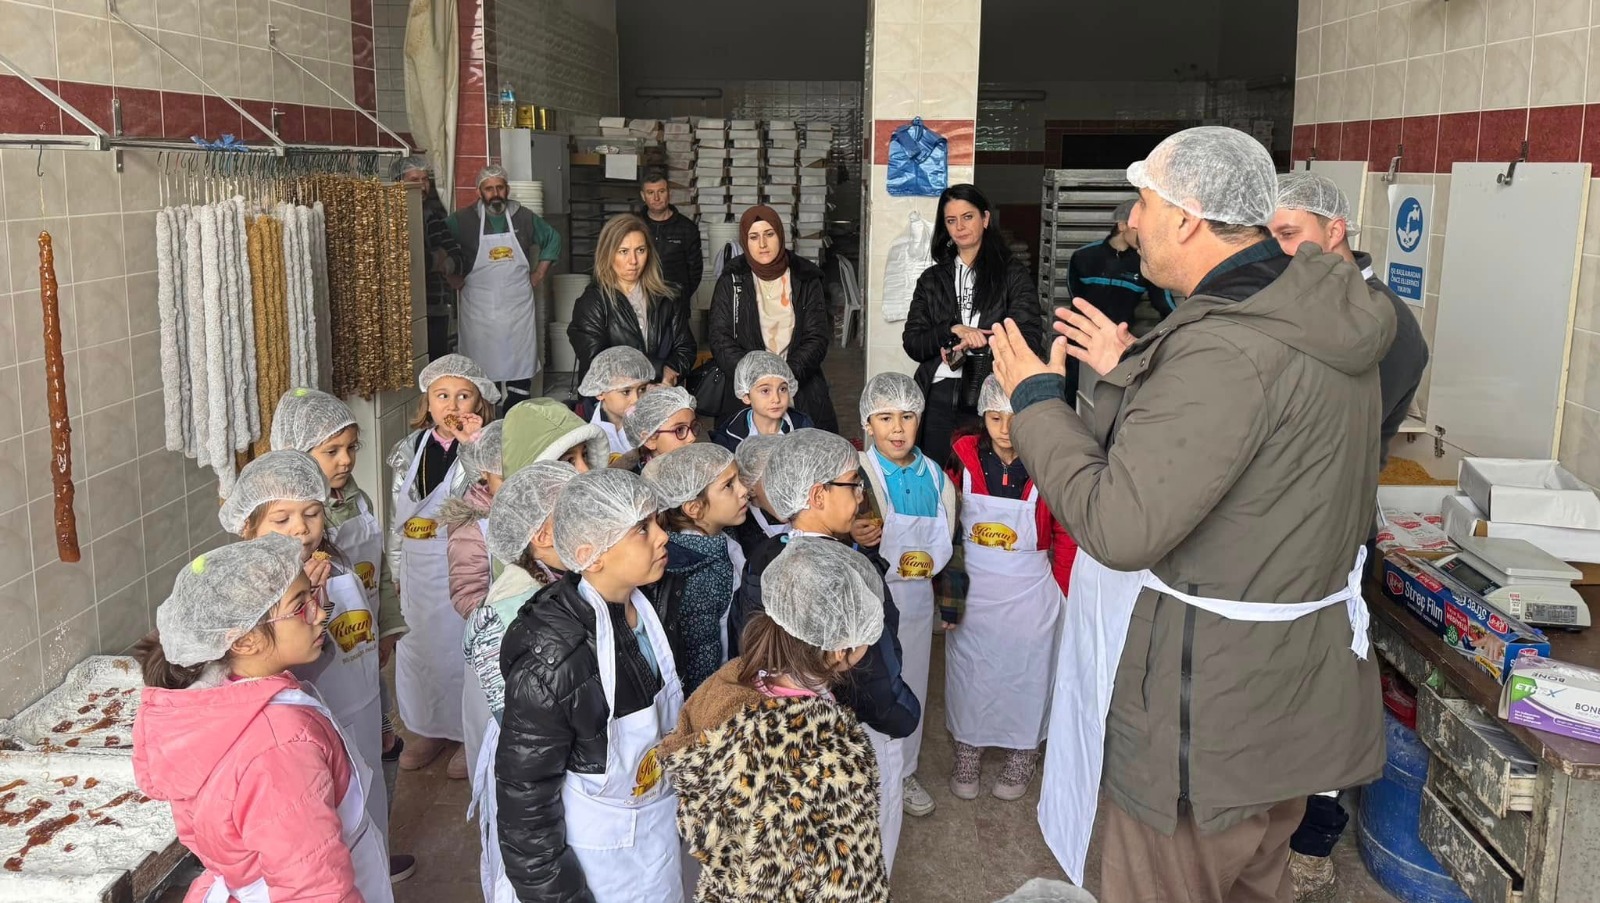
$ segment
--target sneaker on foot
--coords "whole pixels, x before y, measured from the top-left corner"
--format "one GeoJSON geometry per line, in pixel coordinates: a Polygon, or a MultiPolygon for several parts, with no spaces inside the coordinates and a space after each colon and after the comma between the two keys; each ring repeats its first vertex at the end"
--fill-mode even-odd
{"type": "Polygon", "coordinates": [[[1024,796],[1031,781],[1039,755],[1036,750],[1014,750],[1009,753],[999,781],[992,791],[996,798],[1007,801],[1014,801],[1024,796]]]}
{"type": "Polygon", "coordinates": [[[1289,868],[1294,887],[1294,900],[1298,903],[1333,900],[1338,888],[1337,876],[1331,857],[1310,856],[1291,851],[1289,859],[1289,868]]]}
{"type": "Polygon", "coordinates": [[[920,784],[914,774],[903,779],[903,806],[905,813],[917,817],[922,817],[931,814],[935,808],[935,803],[928,791],[920,784]]]}
{"type": "Polygon", "coordinates": [[[962,800],[972,800],[978,797],[981,774],[981,748],[958,742],[955,745],[955,763],[949,786],[951,794],[962,800]]]}
{"type": "Polygon", "coordinates": [[[462,780],[468,776],[468,767],[464,745],[460,745],[456,750],[447,763],[446,770],[447,777],[454,780],[462,780]]]}
{"type": "Polygon", "coordinates": [[[431,763],[451,745],[447,740],[434,738],[418,737],[403,750],[399,757],[400,767],[404,770],[412,771],[424,768],[431,763]]]}
{"type": "Polygon", "coordinates": [[[391,884],[402,882],[412,876],[416,869],[416,859],[413,855],[401,854],[391,854],[389,858],[390,866],[390,876],[391,884]]]}

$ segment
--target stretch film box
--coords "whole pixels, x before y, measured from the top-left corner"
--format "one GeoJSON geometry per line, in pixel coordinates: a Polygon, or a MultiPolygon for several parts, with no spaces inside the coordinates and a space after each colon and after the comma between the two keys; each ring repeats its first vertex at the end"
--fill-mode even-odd
{"type": "Polygon", "coordinates": [[[1550,644],[1543,633],[1501,611],[1463,588],[1459,588],[1429,563],[1401,553],[1392,553],[1383,560],[1383,586],[1387,595],[1404,606],[1419,620],[1444,639],[1445,643],[1461,655],[1471,659],[1500,683],[1505,683],[1515,662],[1523,656],[1550,656],[1550,644]]]}
{"type": "Polygon", "coordinates": [[[1600,672],[1594,669],[1539,657],[1526,657],[1517,659],[1501,697],[1499,715],[1513,723],[1594,743],[1600,743],[1600,672]]]}

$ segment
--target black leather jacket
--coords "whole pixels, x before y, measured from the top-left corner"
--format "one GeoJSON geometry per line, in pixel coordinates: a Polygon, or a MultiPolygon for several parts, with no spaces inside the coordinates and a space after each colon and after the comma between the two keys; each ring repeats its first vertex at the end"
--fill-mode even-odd
{"type": "MultiPolygon", "coordinates": [[[[919,277],[902,334],[903,350],[913,359],[920,362],[914,377],[925,394],[930,390],[933,377],[941,361],[940,347],[951,334],[950,328],[962,322],[954,285],[954,260],[928,267],[919,277]]],[[[1002,297],[990,297],[981,281],[975,289],[973,303],[980,313],[979,328],[988,329],[1006,318],[1013,318],[1028,343],[1037,352],[1044,343],[1043,313],[1035,282],[1025,266],[1013,257],[1008,262],[1003,281],[1004,290],[1002,297]]]]}
{"type": "MultiPolygon", "coordinates": [[[[827,303],[824,272],[815,264],[792,253],[789,258],[791,300],[796,315],[792,336],[785,357],[800,386],[791,405],[808,415],[818,428],[838,432],[838,422],[822,367],[834,333],[827,303]]],[[[754,276],[744,255],[730,259],[714,287],[707,337],[717,364],[728,377],[723,411],[732,412],[743,404],[733,394],[733,375],[740,360],[750,351],[765,349],[754,276]]]]}
{"type": "Polygon", "coordinates": [[[649,337],[641,334],[637,315],[627,298],[619,295],[611,299],[598,284],[591,282],[577,301],[567,332],[577,358],[577,380],[581,382],[595,356],[607,348],[627,345],[642,351],[656,367],[656,378],[661,379],[663,367],[670,367],[682,376],[693,367],[697,346],[682,307],[671,297],[652,297],[647,302],[649,337]]]}
{"type": "MultiPolygon", "coordinates": [[[[506,873],[522,903],[573,903],[592,900],[580,863],[566,842],[562,789],[566,772],[603,774],[607,755],[607,725],[613,715],[605,700],[596,654],[594,609],[578,592],[578,575],[570,574],[542,590],[523,606],[502,641],[500,666],[506,685],[502,732],[496,755],[498,826],[506,873]]],[[[639,711],[651,703],[661,684],[642,657],[632,631],[627,628],[621,606],[610,606],[617,657],[616,718],[639,711]]]]}

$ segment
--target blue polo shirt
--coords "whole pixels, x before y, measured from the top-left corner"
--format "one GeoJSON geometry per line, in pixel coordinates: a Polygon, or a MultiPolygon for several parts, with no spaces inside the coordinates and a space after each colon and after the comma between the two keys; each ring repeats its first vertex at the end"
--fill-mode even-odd
{"type": "Polygon", "coordinates": [[[902,467],[895,464],[882,455],[874,445],[871,452],[884,472],[887,507],[899,514],[922,517],[937,517],[940,508],[942,484],[944,477],[938,467],[932,465],[920,451],[914,448],[914,456],[910,463],[902,467]]]}

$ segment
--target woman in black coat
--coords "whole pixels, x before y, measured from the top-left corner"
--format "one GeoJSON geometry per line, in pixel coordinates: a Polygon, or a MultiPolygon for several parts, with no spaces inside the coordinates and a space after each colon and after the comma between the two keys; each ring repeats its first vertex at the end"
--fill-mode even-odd
{"type": "Polygon", "coordinates": [[[581,383],[595,357],[606,348],[625,345],[641,350],[655,365],[657,382],[673,386],[693,367],[697,346],[672,288],[661,276],[660,264],[645,224],[636,216],[627,214],[614,217],[603,227],[597,241],[593,280],[577,301],[567,332],[578,362],[575,385],[581,383]]]}
{"type": "Polygon", "coordinates": [[[821,268],[785,250],[781,218],[768,206],[754,206],[742,216],[740,241],[745,253],[730,260],[715,285],[709,320],[709,342],[717,365],[727,377],[721,411],[724,415],[738,409],[743,403],[733,395],[733,374],[740,360],[751,351],[766,350],[784,357],[800,386],[791,405],[808,416],[818,428],[837,433],[838,423],[822,368],[833,333],[821,268]]]}
{"type": "Polygon", "coordinates": [[[902,333],[903,350],[918,363],[915,378],[927,401],[917,446],[940,467],[946,465],[955,429],[980,423],[978,412],[959,407],[960,368],[948,367],[949,355],[958,349],[964,353],[986,348],[988,335],[995,324],[1011,317],[1035,351],[1041,346],[1044,330],[1037,288],[1027,268],[1012,257],[1000,234],[987,198],[969,183],[948,187],[939,198],[931,249],[935,264],[920,274],[902,333]]]}

